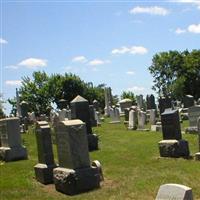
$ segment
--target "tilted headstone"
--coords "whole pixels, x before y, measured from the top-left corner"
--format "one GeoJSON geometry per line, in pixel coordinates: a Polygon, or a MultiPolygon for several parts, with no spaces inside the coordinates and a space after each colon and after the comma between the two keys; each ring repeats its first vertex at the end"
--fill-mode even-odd
{"type": "Polygon", "coordinates": [[[27,159],[27,151],[26,149],[22,144],[20,132],[20,122],[19,118],[15,117],[11,118],[8,118],[0,119],[0,128],[1,146],[3,147],[0,147],[0,159],[1,159],[7,162],[8,161],[19,160],[23,159],[27,159]]]}
{"type": "Polygon", "coordinates": [[[137,112],[135,110],[131,109],[129,112],[129,124],[128,129],[131,130],[136,130],[137,128],[137,112]]]}
{"type": "Polygon", "coordinates": [[[193,198],[192,189],[186,186],[178,184],[165,184],[160,186],[158,193],[156,197],[156,200],[193,200],[193,198]]]}
{"type": "Polygon", "coordinates": [[[38,164],[34,166],[35,174],[37,180],[42,183],[45,184],[53,183],[53,170],[56,166],[54,161],[53,148],[52,149],[51,131],[50,127],[46,121],[38,121],[36,124],[36,134],[35,132],[37,145],[38,153],[38,164]]]}
{"type": "Polygon", "coordinates": [[[172,101],[171,97],[165,98],[167,97],[160,97],[159,100],[159,106],[160,114],[161,114],[166,110],[164,109],[171,108],[172,108],[172,101]]]}
{"type": "Polygon", "coordinates": [[[71,115],[72,119],[79,119],[85,122],[87,131],[88,139],[88,143],[89,149],[90,151],[99,149],[98,148],[98,139],[97,135],[93,134],[92,131],[91,123],[90,119],[89,102],[85,99],[82,97],[78,95],[77,97],[73,99],[70,103],[71,109],[71,115]]]}
{"type": "Polygon", "coordinates": [[[88,144],[86,130],[86,125],[80,120],[67,120],[58,123],[57,128],[57,148],[59,164],[59,167],[54,169],[53,173],[54,175],[54,181],[56,190],[69,195],[73,195],[90,190],[96,188],[100,187],[100,177],[99,167],[94,167],[90,165],[90,161],[88,149],[88,144]]]}
{"type": "Polygon", "coordinates": [[[194,97],[191,95],[187,95],[183,98],[183,102],[184,108],[188,108],[194,106],[194,97]]]}

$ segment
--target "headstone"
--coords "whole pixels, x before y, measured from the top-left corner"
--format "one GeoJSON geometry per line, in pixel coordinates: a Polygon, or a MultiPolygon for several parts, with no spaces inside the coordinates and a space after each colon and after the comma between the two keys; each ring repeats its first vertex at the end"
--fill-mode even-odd
{"type": "Polygon", "coordinates": [[[98,126],[97,125],[97,122],[95,118],[95,110],[93,105],[89,105],[90,115],[91,126],[94,127],[98,126]]]}
{"type": "Polygon", "coordinates": [[[96,111],[95,112],[95,119],[97,122],[97,126],[101,126],[100,112],[96,111]]]}
{"type": "Polygon", "coordinates": [[[189,124],[190,127],[197,127],[197,120],[199,116],[200,118],[200,105],[195,105],[197,106],[193,106],[188,109],[189,124]]]}
{"type": "Polygon", "coordinates": [[[171,108],[172,108],[172,101],[171,97],[166,98],[164,97],[160,97],[159,100],[159,106],[160,114],[161,114],[166,110],[164,109],[171,108]]]}
{"type": "Polygon", "coordinates": [[[194,106],[194,97],[191,95],[187,95],[183,98],[183,102],[184,108],[188,108],[194,106]]]}
{"type": "Polygon", "coordinates": [[[153,94],[149,95],[151,96],[148,95],[146,96],[147,110],[156,109],[155,98],[153,94]]]}
{"type": "Polygon", "coordinates": [[[140,96],[136,96],[137,105],[139,109],[144,109],[144,104],[143,95],[138,95],[140,96]]]}
{"type": "Polygon", "coordinates": [[[59,167],[54,169],[53,173],[54,175],[54,181],[56,190],[69,195],[73,195],[93,189],[100,187],[100,180],[101,174],[100,176],[99,168],[90,165],[90,161],[88,149],[88,144],[86,130],[86,125],[80,120],[66,120],[59,123],[57,127],[57,148],[59,164],[59,167]]]}
{"type": "Polygon", "coordinates": [[[146,112],[144,112],[140,110],[138,112],[138,130],[142,130],[145,129],[146,117],[146,112]]]}
{"type": "Polygon", "coordinates": [[[200,161],[200,118],[199,116],[197,124],[198,130],[198,147],[199,153],[198,151],[195,155],[195,160],[196,160],[200,161]]]}
{"type": "Polygon", "coordinates": [[[120,116],[119,109],[116,107],[112,108],[110,108],[110,112],[111,122],[109,122],[113,124],[116,123],[120,123],[120,116]]]}
{"type": "Polygon", "coordinates": [[[125,108],[124,111],[124,124],[128,124],[129,122],[129,111],[130,109],[129,108],[125,108]]]}
{"type": "Polygon", "coordinates": [[[52,145],[51,135],[50,131],[51,131],[50,127],[46,121],[38,121],[36,124],[36,134],[35,132],[37,145],[38,153],[38,164],[34,166],[35,174],[37,181],[42,182],[40,183],[46,184],[53,183],[53,170],[56,166],[54,160],[53,150],[52,145]]]}
{"type": "Polygon", "coordinates": [[[132,105],[132,100],[127,98],[125,99],[123,99],[119,102],[120,108],[121,113],[124,113],[124,111],[126,108],[130,108],[132,105]]]}
{"type": "Polygon", "coordinates": [[[154,109],[152,109],[149,111],[150,115],[149,121],[151,125],[155,125],[156,123],[156,110],[154,109]]]}
{"type": "Polygon", "coordinates": [[[91,123],[90,119],[89,102],[85,99],[82,97],[78,95],[77,97],[70,102],[71,110],[71,118],[74,119],[79,119],[85,122],[87,131],[88,141],[89,150],[91,151],[99,149],[98,148],[98,139],[97,135],[93,134],[92,131],[91,123]]]}
{"type": "Polygon", "coordinates": [[[96,99],[95,101],[94,99],[93,104],[96,111],[99,111],[99,103],[96,99]]]}
{"type": "Polygon", "coordinates": [[[0,159],[1,159],[7,162],[8,161],[19,160],[23,159],[27,159],[27,151],[25,147],[21,145],[20,125],[20,121],[19,118],[15,117],[11,118],[8,118],[0,119],[0,128],[1,146],[3,147],[0,147],[0,159]]]}
{"type": "Polygon", "coordinates": [[[67,114],[67,110],[63,108],[62,110],[58,111],[59,117],[59,121],[64,121],[65,119],[67,114]]]}
{"type": "Polygon", "coordinates": [[[131,109],[129,112],[129,124],[128,129],[131,130],[136,130],[137,128],[137,112],[135,110],[131,109]]]}
{"type": "Polygon", "coordinates": [[[176,158],[181,157],[188,158],[190,153],[189,152],[189,146],[187,141],[182,139],[180,124],[179,118],[179,114],[178,110],[166,109],[161,115],[162,128],[163,136],[163,140],[158,143],[159,147],[160,156],[163,157],[174,157],[176,158]]]}
{"type": "Polygon", "coordinates": [[[63,99],[60,99],[58,102],[58,107],[61,111],[63,109],[67,109],[67,100],[63,99]]]}
{"type": "Polygon", "coordinates": [[[36,120],[35,112],[31,112],[29,115],[29,118],[30,122],[34,123],[36,120]]]}
{"type": "Polygon", "coordinates": [[[71,120],[71,111],[72,110],[68,109],[66,115],[67,119],[70,120],[71,120]]]}
{"type": "Polygon", "coordinates": [[[105,98],[105,102],[104,115],[109,117],[110,115],[110,110],[109,110],[112,103],[112,99],[111,88],[109,87],[105,87],[104,92],[105,98]]]}
{"type": "Polygon", "coordinates": [[[158,193],[156,197],[156,200],[193,200],[193,198],[192,189],[186,186],[178,184],[165,184],[160,186],[158,193]]]}
{"type": "Polygon", "coordinates": [[[26,101],[22,101],[20,104],[21,110],[21,114],[22,118],[27,117],[28,117],[28,110],[29,106],[27,102],[26,101]]]}
{"type": "Polygon", "coordinates": [[[162,125],[163,137],[164,140],[169,139],[174,139],[178,140],[182,139],[181,133],[181,129],[179,119],[179,115],[178,110],[166,109],[161,115],[161,121],[162,125]]]}

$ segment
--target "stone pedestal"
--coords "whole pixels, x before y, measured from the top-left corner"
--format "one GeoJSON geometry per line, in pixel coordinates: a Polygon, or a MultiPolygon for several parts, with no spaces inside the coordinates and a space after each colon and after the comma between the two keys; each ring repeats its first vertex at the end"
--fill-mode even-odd
{"type": "Polygon", "coordinates": [[[0,159],[6,162],[12,161],[19,160],[27,159],[27,152],[26,148],[22,146],[17,146],[19,147],[11,147],[13,148],[7,147],[0,147],[0,159]]]}
{"type": "Polygon", "coordinates": [[[35,174],[37,181],[41,182],[39,183],[48,184],[53,183],[53,169],[57,166],[55,165],[49,165],[38,163],[38,164],[34,166],[35,174]]]}
{"type": "Polygon", "coordinates": [[[196,161],[200,161],[200,152],[197,152],[195,155],[195,159],[196,161]]]}
{"type": "Polygon", "coordinates": [[[54,181],[56,190],[65,194],[69,195],[73,195],[88,191],[92,189],[99,188],[100,186],[100,176],[99,171],[97,167],[89,167],[80,169],[76,169],[62,168],[58,167],[53,170],[54,176],[54,181]]]}
{"type": "Polygon", "coordinates": [[[20,126],[20,122],[19,118],[16,118],[12,117],[14,118],[9,118],[1,119],[0,122],[0,130],[1,146],[3,147],[0,147],[0,159],[6,161],[6,162],[11,161],[25,159],[27,159],[27,151],[25,147],[21,144],[20,126]]]}
{"type": "Polygon", "coordinates": [[[190,153],[189,154],[189,149],[188,142],[184,140],[163,140],[158,143],[159,147],[160,156],[163,157],[172,157],[177,158],[181,157],[188,158],[190,153]]]}

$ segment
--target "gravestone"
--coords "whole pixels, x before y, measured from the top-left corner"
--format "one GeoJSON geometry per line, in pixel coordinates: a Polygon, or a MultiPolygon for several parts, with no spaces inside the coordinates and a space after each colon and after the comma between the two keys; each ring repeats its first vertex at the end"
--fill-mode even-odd
{"type": "Polygon", "coordinates": [[[132,100],[127,98],[125,99],[123,99],[119,102],[120,108],[121,113],[124,113],[124,111],[126,108],[130,108],[132,105],[132,100]]]}
{"type": "Polygon", "coordinates": [[[124,111],[124,124],[128,124],[129,122],[129,108],[125,108],[124,111]]]}
{"type": "Polygon", "coordinates": [[[137,118],[138,116],[138,129],[136,130],[144,131],[148,131],[150,130],[145,128],[146,120],[146,112],[139,110],[138,113],[137,118]]]}
{"type": "Polygon", "coordinates": [[[68,109],[66,115],[67,119],[70,120],[71,120],[71,111],[72,110],[68,109]]]}
{"type": "Polygon", "coordinates": [[[192,189],[186,186],[178,184],[165,184],[160,186],[158,193],[156,197],[156,200],[193,200],[193,198],[192,189]]]}
{"type": "Polygon", "coordinates": [[[175,158],[181,157],[188,158],[189,156],[189,148],[188,143],[186,140],[182,140],[181,130],[180,125],[179,114],[178,110],[166,109],[161,115],[162,130],[163,136],[163,140],[158,143],[159,147],[160,155],[162,157],[177,157],[175,158]]]}
{"type": "Polygon", "coordinates": [[[149,121],[151,125],[155,125],[156,123],[156,110],[155,109],[151,109],[149,112],[150,116],[149,121]]]}
{"type": "Polygon", "coordinates": [[[191,95],[187,95],[183,98],[183,102],[184,108],[188,108],[194,106],[194,97],[191,95]]]}
{"type": "Polygon", "coordinates": [[[95,118],[95,110],[93,105],[89,105],[90,117],[91,125],[92,127],[96,127],[97,126],[97,122],[95,118]]]}
{"type": "Polygon", "coordinates": [[[90,165],[90,161],[88,149],[88,143],[86,131],[86,125],[80,120],[69,120],[63,121],[58,123],[57,128],[57,132],[56,136],[57,140],[57,148],[59,164],[59,167],[54,169],[53,173],[54,175],[54,181],[56,190],[69,195],[73,195],[93,189],[100,187],[100,177],[99,168],[90,165]]]}
{"type": "Polygon", "coordinates": [[[34,166],[35,174],[37,181],[38,181],[44,184],[48,184],[53,183],[53,170],[56,166],[54,161],[53,148],[52,149],[51,131],[50,127],[46,121],[38,121],[36,124],[36,131],[35,136],[36,134],[36,140],[38,152],[38,164],[34,166]]]}
{"type": "Polygon", "coordinates": [[[97,122],[97,126],[101,126],[100,112],[96,111],[95,112],[95,119],[97,122]]]}
{"type": "Polygon", "coordinates": [[[64,121],[66,119],[67,111],[64,107],[62,110],[58,111],[59,117],[59,121],[64,121]]]}
{"type": "Polygon", "coordinates": [[[109,117],[110,115],[110,107],[112,104],[112,99],[111,88],[109,87],[105,87],[104,92],[105,98],[105,102],[104,115],[109,117]]]}
{"type": "Polygon", "coordinates": [[[0,159],[6,161],[6,162],[16,160],[27,159],[27,151],[25,147],[21,145],[22,141],[21,143],[20,126],[20,122],[19,118],[15,117],[11,118],[8,118],[0,119],[0,134],[1,140],[0,155],[0,159]]]}
{"type": "Polygon", "coordinates": [[[115,107],[114,108],[110,108],[110,112],[111,122],[108,122],[112,124],[116,123],[120,123],[120,117],[119,108],[115,107]]]}
{"type": "Polygon", "coordinates": [[[144,104],[143,95],[138,95],[140,96],[136,96],[137,105],[139,109],[144,109],[144,104]]]}
{"type": "Polygon", "coordinates": [[[63,109],[67,109],[67,100],[63,99],[60,99],[58,102],[58,107],[61,111],[63,109]]]}
{"type": "Polygon", "coordinates": [[[155,98],[153,94],[149,95],[151,96],[147,95],[146,98],[147,110],[156,109],[155,98]]]}
{"type": "Polygon", "coordinates": [[[79,119],[85,122],[86,126],[88,141],[89,151],[97,150],[98,148],[98,139],[97,135],[92,133],[91,121],[90,120],[89,102],[85,99],[82,97],[78,95],[77,97],[73,99],[70,103],[71,109],[71,118],[74,119],[79,119]]]}
{"type": "Polygon", "coordinates": [[[96,111],[99,111],[99,103],[96,99],[95,101],[94,99],[93,104],[96,111]]]}
{"type": "Polygon", "coordinates": [[[160,114],[161,114],[166,110],[164,109],[171,108],[172,108],[172,101],[171,97],[166,97],[168,98],[164,97],[160,97],[159,100],[159,106],[160,114]]]}
{"type": "Polygon", "coordinates": [[[198,147],[199,153],[198,151],[195,155],[195,160],[196,160],[200,161],[200,118],[199,116],[197,124],[198,130],[198,147]]]}
{"type": "Polygon", "coordinates": [[[23,101],[20,103],[21,113],[22,118],[27,117],[28,117],[28,110],[29,106],[27,102],[25,101],[23,101]]]}
{"type": "Polygon", "coordinates": [[[129,124],[128,129],[131,130],[136,130],[137,128],[137,112],[135,110],[131,109],[129,112],[129,124]]]}

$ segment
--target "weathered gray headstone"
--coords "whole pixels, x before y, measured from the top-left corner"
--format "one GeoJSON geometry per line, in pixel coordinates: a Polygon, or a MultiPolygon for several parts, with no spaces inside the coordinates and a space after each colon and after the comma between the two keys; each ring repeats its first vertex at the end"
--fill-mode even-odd
{"type": "Polygon", "coordinates": [[[197,120],[199,116],[200,118],[200,105],[195,105],[197,106],[193,106],[188,109],[189,122],[189,126],[192,127],[197,127],[197,120]]]}
{"type": "Polygon", "coordinates": [[[136,96],[137,105],[139,109],[143,109],[144,108],[144,104],[143,95],[138,95],[140,96],[136,96]]]}
{"type": "Polygon", "coordinates": [[[90,160],[89,156],[86,129],[86,125],[80,120],[69,120],[63,121],[58,123],[57,128],[57,148],[59,164],[59,167],[54,169],[53,173],[54,175],[54,181],[56,190],[69,195],[73,195],[90,190],[96,188],[100,187],[100,178],[101,176],[98,167],[94,167],[90,165],[90,160]]]}
{"type": "Polygon", "coordinates": [[[109,87],[105,87],[104,92],[105,98],[105,102],[104,115],[109,117],[110,115],[110,107],[112,103],[112,97],[111,88],[109,87]]]}
{"type": "Polygon", "coordinates": [[[128,129],[131,130],[136,130],[137,128],[137,112],[135,110],[131,109],[129,112],[129,124],[128,129]]]}
{"type": "Polygon", "coordinates": [[[89,105],[90,115],[91,126],[94,127],[98,126],[97,125],[97,122],[95,118],[95,110],[93,105],[89,105]]]}
{"type": "Polygon", "coordinates": [[[89,151],[97,150],[98,148],[98,139],[97,135],[93,134],[92,131],[91,123],[90,119],[89,102],[85,99],[82,97],[78,95],[77,97],[73,99],[70,103],[71,109],[71,115],[72,119],[79,119],[85,122],[87,131],[88,143],[89,151]]]}
{"type": "Polygon", "coordinates": [[[23,159],[27,159],[27,151],[25,147],[23,146],[22,145],[20,131],[20,122],[19,118],[15,117],[11,118],[0,119],[0,128],[1,146],[3,147],[0,147],[0,159],[1,159],[7,162],[8,161],[19,160],[23,159]]]}
{"type": "Polygon", "coordinates": [[[192,189],[186,186],[178,184],[165,184],[160,186],[158,193],[156,197],[156,200],[193,200],[193,198],[192,189]]]}
{"type": "Polygon", "coordinates": [[[113,124],[116,123],[120,123],[120,116],[119,109],[116,107],[112,108],[110,108],[110,112],[111,122],[109,122],[113,124]]]}
{"type": "Polygon", "coordinates": [[[151,125],[155,125],[156,123],[156,110],[154,109],[152,109],[149,111],[150,115],[149,121],[151,125]]]}
{"type": "Polygon", "coordinates": [[[138,112],[138,129],[141,129],[139,130],[144,129],[145,129],[146,117],[146,112],[144,112],[140,110],[138,112]]]}
{"type": "Polygon", "coordinates": [[[53,170],[56,166],[54,160],[53,150],[52,146],[51,135],[50,131],[51,131],[50,127],[46,121],[38,121],[36,125],[36,134],[35,132],[37,145],[38,153],[38,164],[34,166],[35,174],[37,180],[42,183],[45,184],[53,183],[53,170]]]}

